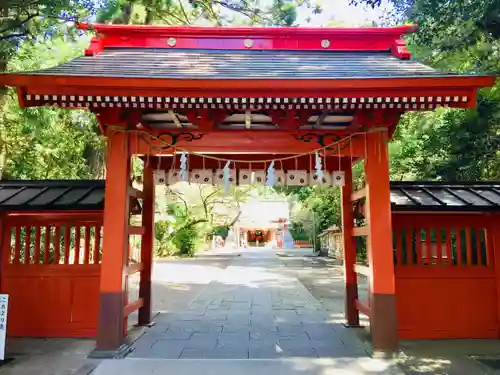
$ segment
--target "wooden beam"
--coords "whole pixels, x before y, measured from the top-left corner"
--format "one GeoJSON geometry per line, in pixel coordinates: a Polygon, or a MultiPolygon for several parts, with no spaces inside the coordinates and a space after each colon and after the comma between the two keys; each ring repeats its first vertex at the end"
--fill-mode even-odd
{"type": "Polygon", "coordinates": [[[487,76],[421,77],[398,77],[386,79],[373,78],[327,79],[321,81],[321,88],[318,88],[318,79],[297,79],[293,80],[273,79],[169,79],[126,77],[90,77],[47,75],[32,75],[23,73],[0,76],[0,84],[15,87],[27,87],[30,94],[42,94],[107,95],[168,96],[204,96],[209,90],[213,97],[244,97],[256,95],[261,95],[264,91],[268,96],[277,97],[316,97],[329,94],[333,91],[340,96],[355,92],[357,96],[373,97],[398,95],[403,96],[415,96],[440,95],[444,96],[465,95],[471,96],[478,87],[492,86],[496,78],[487,76]]]}
{"type": "Polygon", "coordinates": [[[142,226],[129,226],[129,235],[140,235],[142,236],[145,232],[145,228],[142,226]]]}
{"type": "Polygon", "coordinates": [[[350,327],[355,327],[359,326],[359,313],[355,305],[355,301],[358,297],[357,275],[354,271],[354,267],[356,260],[356,243],[352,233],[354,222],[351,199],[352,187],[352,168],[350,160],[343,160],[343,169],[345,172],[345,183],[341,190],[341,204],[342,226],[342,243],[344,251],[345,296],[345,306],[346,324],[350,327]]]}
{"type": "Polygon", "coordinates": [[[140,298],[135,301],[128,304],[124,307],[124,316],[126,317],[135,311],[142,307],[144,302],[142,298],[140,298]]]}
{"type": "MultiPolygon", "coordinates": [[[[353,133],[346,130],[327,133],[323,130],[302,130],[294,132],[277,130],[223,130],[204,132],[196,129],[180,132],[177,128],[162,132],[158,131],[151,132],[152,139],[148,140],[146,134],[131,134],[131,146],[133,154],[148,155],[172,154],[174,150],[168,146],[175,143],[175,147],[181,148],[192,153],[215,153],[226,154],[230,153],[249,154],[300,154],[314,151],[333,142],[339,138],[344,140],[340,144],[348,146],[348,137],[353,133]],[[160,137],[160,141],[153,137],[160,137]],[[178,133],[187,133],[182,136],[178,133]]],[[[358,157],[364,154],[364,138],[358,135],[352,137],[351,147],[341,147],[340,151],[332,152],[332,156],[349,156],[358,157]]],[[[269,159],[269,155],[263,159],[269,159]]]]}
{"type": "Polygon", "coordinates": [[[132,275],[143,270],[144,266],[143,263],[131,263],[127,268],[127,273],[128,275],[132,275]]]}
{"type": "Polygon", "coordinates": [[[369,228],[366,224],[365,226],[358,227],[354,227],[352,230],[352,236],[355,237],[364,236],[368,236],[369,234],[369,228]]]}
{"type": "Polygon", "coordinates": [[[140,199],[144,199],[144,192],[135,188],[131,186],[129,186],[128,189],[128,196],[133,197],[140,199]]]}
{"type": "Polygon", "coordinates": [[[370,277],[370,268],[367,266],[356,264],[355,266],[354,264],[354,269],[357,274],[359,274],[363,275],[367,277],[370,277]]]}
{"type": "Polygon", "coordinates": [[[361,302],[358,298],[355,302],[357,310],[361,313],[369,317],[371,316],[371,311],[370,307],[361,302]]]}
{"type": "Polygon", "coordinates": [[[153,251],[154,243],[154,230],[155,204],[154,200],[155,196],[154,170],[153,163],[146,163],[144,168],[143,181],[143,190],[145,195],[142,208],[142,226],[146,229],[141,239],[141,262],[143,265],[140,275],[139,296],[144,302],[138,313],[138,325],[147,325],[151,323],[152,315],[151,311],[152,309],[151,299],[152,285],[151,279],[152,275],[153,251]]]}
{"type": "Polygon", "coordinates": [[[360,189],[356,191],[351,194],[351,202],[353,202],[357,201],[366,197],[366,187],[361,189],[360,189]]]}

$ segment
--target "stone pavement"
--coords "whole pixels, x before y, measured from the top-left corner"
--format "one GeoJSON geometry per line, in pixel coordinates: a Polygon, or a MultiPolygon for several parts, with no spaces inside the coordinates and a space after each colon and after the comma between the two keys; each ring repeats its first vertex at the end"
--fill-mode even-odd
{"type": "Polygon", "coordinates": [[[182,312],[161,314],[156,318],[156,325],[148,330],[134,345],[134,350],[127,358],[188,359],[266,359],[296,357],[323,358],[368,358],[367,346],[359,340],[353,331],[345,328],[339,321],[338,316],[324,310],[321,305],[295,277],[286,273],[285,264],[272,250],[260,250],[247,250],[238,257],[205,288],[189,305],[188,309],[182,312]]]}
{"type": "Polygon", "coordinates": [[[0,367],[0,375],[72,375],[88,361],[86,357],[95,347],[95,341],[84,339],[46,339],[24,338],[8,338],[6,347],[7,351],[6,358],[10,358],[14,359],[12,362],[0,367]]]}
{"type": "MultiPolygon", "coordinates": [[[[91,375],[140,375],[217,374],[301,375],[376,374],[402,374],[392,362],[370,359],[364,346],[351,331],[342,327],[344,304],[342,267],[318,258],[310,258],[310,251],[294,250],[282,252],[278,258],[271,250],[245,251],[240,259],[234,251],[223,254],[216,252],[204,252],[193,259],[173,259],[155,262],[153,277],[154,310],[162,313],[157,317],[158,325],[150,329],[135,345],[135,351],[125,360],[103,361],[91,375]]],[[[431,341],[401,342],[403,353],[397,360],[406,375],[499,375],[500,371],[481,364],[480,359],[500,359],[500,340],[435,340],[431,341]]],[[[94,346],[93,340],[53,339],[9,339],[7,357],[14,357],[14,361],[0,368],[0,375],[87,375],[98,361],[85,359],[94,346]]],[[[366,296],[366,283],[360,279],[360,298],[366,296]]],[[[136,288],[131,284],[131,293],[137,293],[136,288]]]]}
{"type": "Polygon", "coordinates": [[[179,360],[157,359],[106,360],[91,375],[95,375],[190,375],[194,374],[199,375],[316,375],[403,375],[396,367],[388,366],[387,362],[365,358],[330,358],[326,359],[310,358],[297,358],[271,359],[255,359],[251,360],[233,359],[191,359],[179,360]]]}

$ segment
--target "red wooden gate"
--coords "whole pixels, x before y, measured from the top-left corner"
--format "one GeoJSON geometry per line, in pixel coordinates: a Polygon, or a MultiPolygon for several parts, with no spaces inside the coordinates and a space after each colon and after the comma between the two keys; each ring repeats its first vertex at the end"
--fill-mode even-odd
{"type": "Polygon", "coordinates": [[[91,214],[84,212],[75,214],[28,215],[8,216],[4,222],[4,233],[1,281],[1,291],[10,295],[9,307],[8,332],[9,336],[50,337],[95,337],[97,325],[102,228],[102,213],[91,214]]]}
{"type": "Polygon", "coordinates": [[[393,221],[395,251],[398,324],[399,338],[406,339],[456,338],[499,338],[499,326],[497,314],[497,293],[494,257],[488,218],[480,215],[427,215],[395,214],[393,221]]]}

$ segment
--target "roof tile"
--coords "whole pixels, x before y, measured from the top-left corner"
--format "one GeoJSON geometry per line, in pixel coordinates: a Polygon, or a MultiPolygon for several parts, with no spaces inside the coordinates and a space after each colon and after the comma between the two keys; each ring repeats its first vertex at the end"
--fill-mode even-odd
{"type": "Polygon", "coordinates": [[[181,79],[332,79],[355,78],[374,78],[453,75],[454,74],[440,72],[416,61],[399,59],[389,52],[294,51],[196,50],[186,50],[117,48],[107,49],[95,56],[83,56],[61,65],[44,70],[29,73],[40,75],[57,75],[80,76],[181,79]]]}

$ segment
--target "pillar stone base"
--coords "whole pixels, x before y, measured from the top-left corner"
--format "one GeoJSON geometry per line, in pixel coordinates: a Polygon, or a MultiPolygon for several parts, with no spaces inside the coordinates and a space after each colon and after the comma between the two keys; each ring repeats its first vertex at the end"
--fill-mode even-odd
{"type": "Polygon", "coordinates": [[[94,349],[88,356],[88,358],[93,359],[121,359],[127,356],[132,350],[132,346],[128,344],[122,344],[119,348],[115,349],[94,349]]]}
{"type": "Polygon", "coordinates": [[[347,323],[342,323],[342,325],[346,328],[363,328],[365,327],[359,324],[355,325],[354,325],[347,323]]]}
{"type": "Polygon", "coordinates": [[[398,340],[396,308],[396,294],[375,294],[371,294],[370,303],[371,316],[370,321],[372,342],[374,350],[379,353],[395,353],[398,349],[398,340]]]}
{"type": "Polygon", "coordinates": [[[358,291],[356,283],[345,283],[345,296],[346,318],[346,326],[359,327],[359,313],[357,310],[355,302],[358,297],[358,291]]]}

